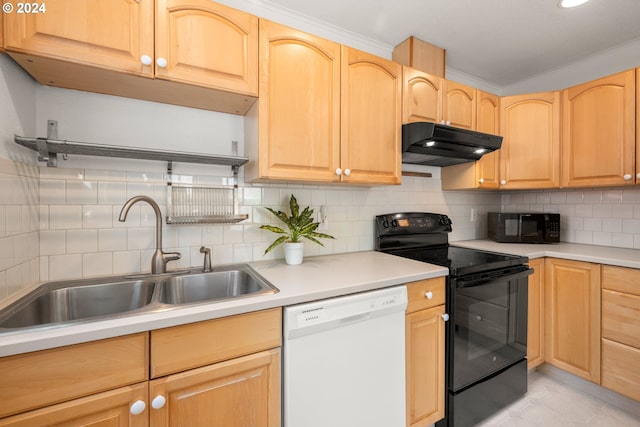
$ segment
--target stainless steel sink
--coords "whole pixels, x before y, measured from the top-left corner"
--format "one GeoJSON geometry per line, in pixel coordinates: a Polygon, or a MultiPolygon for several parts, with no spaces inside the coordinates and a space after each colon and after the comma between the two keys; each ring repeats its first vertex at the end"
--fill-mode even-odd
{"type": "Polygon", "coordinates": [[[32,329],[56,327],[61,325],[110,319],[135,314],[177,309],[181,305],[212,302],[275,293],[280,291],[263,279],[248,264],[237,264],[217,268],[210,272],[203,273],[201,269],[195,269],[171,273],[124,276],[117,276],[46,283],[0,310],[0,334],[32,329]]]}
{"type": "Polygon", "coordinates": [[[262,279],[247,265],[243,264],[231,266],[204,273],[175,276],[165,280],[162,284],[161,302],[166,304],[177,305],[228,299],[276,293],[278,289],[262,279]]]}
{"type": "Polygon", "coordinates": [[[136,280],[134,281],[121,281],[109,283],[92,283],[92,281],[72,282],[76,286],[69,286],[69,282],[50,282],[35,290],[4,310],[0,314],[0,328],[19,328],[74,321],[84,319],[114,315],[133,311],[144,307],[151,303],[156,282],[151,280],[136,280]]]}

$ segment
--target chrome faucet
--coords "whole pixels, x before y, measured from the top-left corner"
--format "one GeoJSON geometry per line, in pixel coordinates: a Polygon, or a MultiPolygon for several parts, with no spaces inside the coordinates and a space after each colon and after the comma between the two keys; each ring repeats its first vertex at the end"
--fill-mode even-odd
{"type": "Polygon", "coordinates": [[[150,197],[142,195],[138,195],[133,197],[126,202],[122,208],[119,218],[119,222],[124,222],[131,207],[136,203],[142,201],[147,202],[154,210],[156,217],[156,248],[151,261],[151,273],[154,274],[165,273],[167,262],[180,259],[182,255],[178,252],[164,252],[162,249],[162,215],[158,204],[150,197]]]}
{"type": "Polygon", "coordinates": [[[203,272],[210,272],[212,271],[211,262],[211,249],[203,246],[202,245],[199,252],[204,254],[203,272]]]}

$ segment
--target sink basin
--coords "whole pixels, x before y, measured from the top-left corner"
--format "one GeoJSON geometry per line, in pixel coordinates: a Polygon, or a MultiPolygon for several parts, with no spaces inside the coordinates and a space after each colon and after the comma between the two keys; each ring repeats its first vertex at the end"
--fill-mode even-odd
{"type": "Polygon", "coordinates": [[[37,326],[119,314],[139,309],[151,303],[156,282],[151,280],[120,281],[111,283],[93,283],[88,280],[71,287],[69,282],[50,282],[32,292],[0,312],[0,328],[17,328],[37,326]]]}
{"type": "Polygon", "coordinates": [[[177,276],[165,280],[162,285],[161,302],[174,305],[179,304],[187,304],[259,295],[277,293],[278,289],[258,277],[249,266],[242,264],[240,265],[230,266],[210,272],[177,276]]]}

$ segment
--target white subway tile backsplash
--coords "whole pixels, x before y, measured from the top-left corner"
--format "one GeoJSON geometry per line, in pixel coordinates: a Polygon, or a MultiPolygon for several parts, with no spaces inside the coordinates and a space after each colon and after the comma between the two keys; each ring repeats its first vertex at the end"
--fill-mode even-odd
{"type": "Polygon", "coordinates": [[[82,205],[51,205],[49,208],[49,229],[55,230],[56,229],[82,229],[82,205]]]}
{"type": "Polygon", "coordinates": [[[98,252],[114,252],[126,247],[127,243],[127,229],[98,229],[98,252]]]}
{"type": "Polygon", "coordinates": [[[195,226],[188,226],[179,228],[179,246],[183,247],[188,246],[198,246],[198,247],[202,245],[202,238],[201,227],[195,226]]]}
{"type": "Polygon", "coordinates": [[[40,254],[45,256],[50,255],[62,255],[66,253],[66,230],[45,230],[40,232],[40,254]]]}
{"type": "Polygon", "coordinates": [[[624,219],[623,222],[623,232],[628,233],[636,234],[640,234],[640,219],[624,219]]]}
{"type": "MultiPolygon", "coordinates": [[[[113,274],[119,275],[133,273],[137,273],[143,271],[141,267],[141,260],[140,251],[113,251],[112,264],[113,274]]],[[[150,268],[150,261],[146,266],[148,272],[150,268]]]]}
{"type": "Polygon", "coordinates": [[[99,181],[98,184],[98,204],[120,205],[121,207],[127,200],[127,192],[126,194],[127,184],[124,182],[99,181]]]}
{"type": "Polygon", "coordinates": [[[239,244],[243,242],[243,226],[238,224],[234,224],[223,228],[223,239],[225,245],[235,244],[239,244]]]}
{"type": "Polygon", "coordinates": [[[105,253],[93,253],[83,254],[82,261],[83,277],[107,276],[113,274],[113,256],[111,252],[107,252],[105,253]]]}
{"type": "Polygon", "coordinates": [[[111,205],[84,205],[82,208],[83,224],[83,228],[112,228],[114,219],[113,208],[111,205]]]}
{"type": "Polygon", "coordinates": [[[97,252],[98,248],[98,231],[95,229],[85,229],[81,230],[66,230],[66,253],[69,254],[80,253],[82,254],[90,252],[97,252]]]}
{"type": "Polygon", "coordinates": [[[96,181],[68,181],[66,185],[66,204],[97,204],[97,194],[98,190],[96,181]]]}
{"type": "Polygon", "coordinates": [[[150,249],[155,248],[155,230],[152,228],[127,228],[127,250],[135,250],[150,249]]]}
{"type": "Polygon", "coordinates": [[[66,204],[66,181],[58,179],[55,180],[51,179],[40,179],[40,204],[66,204]]]}
{"type": "Polygon", "coordinates": [[[56,255],[47,257],[49,261],[48,268],[48,280],[52,280],[73,279],[82,277],[82,254],[72,254],[70,255],[56,255]]]}
{"type": "Polygon", "coordinates": [[[5,219],[6,223],[5,230],[5,235],[10,236],[14,236],[22,233],[27,231],[23,223],[22,211],[22,207],[17,205],[9,205],[5,207],[5,219]]]}

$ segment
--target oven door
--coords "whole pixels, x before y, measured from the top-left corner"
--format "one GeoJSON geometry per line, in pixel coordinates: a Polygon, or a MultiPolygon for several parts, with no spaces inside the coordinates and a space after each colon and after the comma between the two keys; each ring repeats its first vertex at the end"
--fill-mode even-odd
{"type": "Polygon", "coordinates": [[[527,303],[528,275],[532,274],[533,270],[524,265],[492,272],[450,278],[448,293],[449,311],[451,318],[448,324],[449,376],[449,387],[451,391],[457,392],[525,358],[527,339],[527,303]]]}

